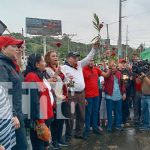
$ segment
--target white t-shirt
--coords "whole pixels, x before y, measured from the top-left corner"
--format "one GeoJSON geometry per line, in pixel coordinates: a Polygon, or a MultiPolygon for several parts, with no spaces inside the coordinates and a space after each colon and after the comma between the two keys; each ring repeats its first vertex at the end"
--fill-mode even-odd
{"type": "Polygon", "coordinates": [[[61,68],[62,72],[64,73],[66,77],[72,76],[73,78],[74,83],[75,81],[74,86],[74,90],[77,91],[83,91],[85,87],[84,79],[83,74],[82,68],[92,59],[93,59],[93,58],[95,54],[95,49],[92,49],[88,55],[83,60],[79,61],[78,61],[77,65],[77,69],[76,69],[72,67],[67,65],[63,65],[61,68]]]}

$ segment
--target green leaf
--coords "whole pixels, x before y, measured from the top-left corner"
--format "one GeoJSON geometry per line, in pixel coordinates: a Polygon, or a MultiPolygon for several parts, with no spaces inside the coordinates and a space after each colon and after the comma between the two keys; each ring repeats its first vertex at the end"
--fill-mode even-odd
{"type": "Polygon", "coordinates": [[[94,28],[98,31],[100,30],[98,28],[94,26],[94,28]]]}
{"type": "Polygon", "coordinates": [[[98,41],[99,37],[98,36],[94,37],[91,41],[92,42],[97,39],[98,41]]]}
{"type": "Polygon", "coordinates": [[[93,25],[96,30],[98,30],[97,24],[93,21],[93,25]]]}
{"type": "Polygon", "coordinates": [[[92,21],[94,26],[97,27],[98,27],[96,22],[94,21],[92,21]]]}
{"type": "Polygon", "coordinates": [[[95,21],[97,24],[98,26],[99,24],[99,17],[95,14],[97,13],[94,13],[94,17],[95,21]]]}

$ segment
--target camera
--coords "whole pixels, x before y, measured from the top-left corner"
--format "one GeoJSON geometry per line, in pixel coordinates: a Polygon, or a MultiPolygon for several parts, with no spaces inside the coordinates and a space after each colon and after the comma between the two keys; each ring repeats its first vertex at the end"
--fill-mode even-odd
{"type": "Polygon", "coordinates": [[[136,75],[140,75],[141,73],[142,72],[146,74],[150,72],[150,62],[147,60],[140,60],[138,61],[133,63],[132,70],[133,74],[136,75]]]}

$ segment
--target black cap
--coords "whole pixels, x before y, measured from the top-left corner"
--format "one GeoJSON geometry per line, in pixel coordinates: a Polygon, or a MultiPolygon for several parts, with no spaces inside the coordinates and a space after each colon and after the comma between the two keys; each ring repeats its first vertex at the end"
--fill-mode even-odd
{"type": "Polygon", "coordinates": [[[68,53],[67,57],[80,57],[80,54],[77,52],[72,52],[68,53]]]}

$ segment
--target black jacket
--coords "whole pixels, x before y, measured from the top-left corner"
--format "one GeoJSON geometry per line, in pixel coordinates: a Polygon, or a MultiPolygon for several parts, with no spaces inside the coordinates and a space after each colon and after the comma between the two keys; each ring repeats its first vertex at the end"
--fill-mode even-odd
{"type": "Polygon", "coordinates": [[[9,94],[12,96],[13,115],[18,117],[20,120],[22,117],[22,84],[21,86],[22,82],[21,74],[17,73],[15,69],[16,67],[11,59],[0,52],[0,81],[1,83],[0,84],[4,84],[2,82],[6,82],[7,83],[3,85],[6,86],[6,85],[8,82],[12,83],[12,89],[9,89],[7,86],[9,94]]]}
{"type": "Polygon", "coordinates": [[[129,70],[125,69],[121,71],[122,74],[128,76],[128,79],[124,80],[124,81],[126,88],[126,96],[129,97],[133,95],[134,91],[134,85],[132,80],[130,80],[131,75],[132,76],[129,70]]]}

